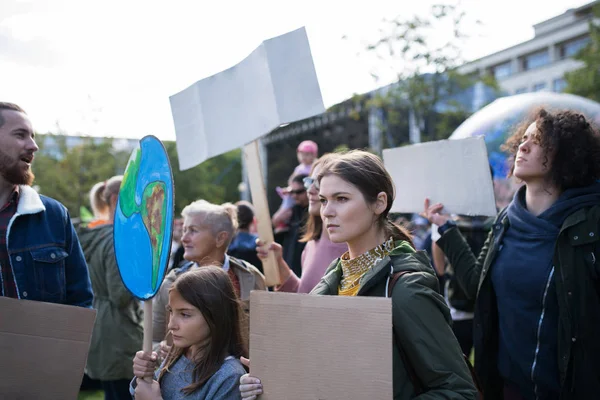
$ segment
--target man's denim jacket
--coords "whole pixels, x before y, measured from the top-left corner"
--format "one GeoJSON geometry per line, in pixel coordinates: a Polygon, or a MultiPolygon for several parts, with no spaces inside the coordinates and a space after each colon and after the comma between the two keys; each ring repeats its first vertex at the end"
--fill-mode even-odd
{"type": "MultiPolygon", "coordinates": [[[[19,298],[24,299],[72,305],[91,308],[93,296],[87,265],[76,234],[67,210],[60,202],[44,196],[40,196],[32,187],[21,185],[19,189],[19,200],[16,213],[9,222],[7,229],[7,249],[19,298]]],[[[3,292],[3,284],[0,288],[3,292]]]]}

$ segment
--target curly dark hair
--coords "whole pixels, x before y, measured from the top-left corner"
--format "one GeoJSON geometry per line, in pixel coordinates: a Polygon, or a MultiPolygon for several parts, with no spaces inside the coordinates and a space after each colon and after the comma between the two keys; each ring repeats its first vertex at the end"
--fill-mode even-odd
{"type": "Polygon", "coordinates": [[[570,110],[550,112],[542,108],[537,110],[532,116],[519,125],[513,135],[508,138],[502,149],[513,155],[508,176],[512,176],[515,168],[514,160],[523,136],[528,127],[535,122],[539,132],[538,141],[545,153],[545,163],[550,162],[549,178],[552,183],[562,190],[590,185],[600,178],[600,134],[597,129],[588,122],[584,115],[570,110]]]}

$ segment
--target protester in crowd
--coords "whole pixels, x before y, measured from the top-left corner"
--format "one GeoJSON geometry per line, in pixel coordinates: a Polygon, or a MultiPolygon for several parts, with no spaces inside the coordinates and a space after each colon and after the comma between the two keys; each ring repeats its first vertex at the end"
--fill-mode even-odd
{"type": "Polygon", "coordinates": [[[313,164],[317,159],[318,155],[318,145],[314,141],[310,140],[305,140],[298,145],[297,150],[297,157],[299,164],[295,168],[293,174],[294,176],[299,175],[309,175],[312,168],[313,164]]]}
{"type": "MultiPolygon", "coordinates": [[[[301,265],[301,257],[306,243],[300,240],[302,232],[306,223],[308,215],[308,198],[304,184],[304,179],[308,175],[296,175],[292,180],[290,192],[295,204],[292,208],[292,214],[290,220],[288,221],[289,229],[285,238],[282,244],[283,250],[283,258],[297,276],[301,276],[302,272],[301,265]]],[[[277,214],[274,214],[273,221],[277,220],[277,214]]]]}
{"type": "Polygon", "coordinates": [[[166,308],[169,290],[178,275],[191,269],[200,268],[204,265],[213,264],[221,265],[232,281],[236,293],[243,303],[244,310],[248,311],[250,290],[266,290],[264,277],[256,267],[246,262],[227,255],[226,251],[237,229],[237,208],[229,203],[218,205],[212,204],[204,200],[199,200],[193,202],[184,208],[182,214],[184,220],[182,242],[185,250],[184,258],[189,261],[178,268],[173,269],[166,277],[153,301],[153,340],[155,349],[160,349],[159,356],[164,356],[169,347],[164,339],[167,333],[167,322],[166,308]]]}
{"type": "Polygon", "coordinates": [[[129,384],[133,376],[131,360],[142,344],[143,336],[143,315],[140,302],[133,297],[121,280],[114,249],[113,219],[117,204],[118,195],[123,176],[114,176],[108,180],[102,191],[104,200],[109,206],[107,223],[90,229],[84,228],[80,230],[81,243],[89,268],[92,287],[95,294],[93,306],[97,311],[87,363],[86,372],[90,378],[101,381],[106,400],[130,399],[129,384]]]}
{"type": "Polygon", "coordinates": [[[91,308],[93,296],[87,266],[76,234],[68,212],[62,204],[53,199],[38,194],[31,186],[35,177],[31,170],[34,154],[38,150],[31,122],[23,109],[12,103],[0,102],[0,269],[1,295],[14,298],[72,305],[91,308]]]}
{"type": "Polygon", "coordinates": [[[131,385],[131,391],[135,399],[142,400],[198,399],[229,400],[239,399],[240,395],[237,387],[240,377],[246,372],[238,358],[248,353],[242,332],[243,312],[233,285],[228,275],[221,267],[206,266],[180,275],[168,291],[169,299],[168,304],[169,320],[168,329],[172,332],[173,348],[155,373],[158,357],[156,353],[148,355],[139,350],[133,361],[135,378],[131,385]],[[142,378],[154,378],[150,384],[142,378]]]}
{"type": "MultiPolygon", "coordinates": [[[[475,299],[468,296],[461,287],[452,266],[447,260],[442,250],[433,241],[432,246],[432,261],[438,275],[443,277],[443,288],[442,292],[450,309],[451,316],[453,321],[452,328],[464,354],[468,356],[471,354],[473,346],[473,323],[475,303],[475,299]]],[[[457,226],[468,244],[473,254],[479,254],[483,246],[493,222],[493,218],[459,215],[456,221],[457,226]]],[[[434,230],[436,239],[440,236],[434,230]]]]}
{"type": "Polygon", "coordinates": [[[227,253],[231,256],[246,261],[258,268],[262,272],[262,263],[258,257],[256,251],[258,235],[256,234],[257,228],[257,222],[253,205],[249,202],[245,201],[240,201],[236,203],[237,211],[238,228],[237,232],[228,248],[227,253]]]}
{"type": "Polygon", "coordinates": [[[327,268],[331,262],[339,257],[349,249],[345,243],[332,243],[329,238],[329,234],[323,225],[320,213],[321,205],[320,201],[317,177],[320,171],[320,165],[328,155],[314,162],[311,176],[304,178],[304,183],[308,196],[308,218],[305,232],[301,240],[306,242],[301,261],[302,277],[300,278],[293,272],[283,258],[281,245],[277,243],[272,243],[267,250],[259,240],[257,244],[262,247],[257,248],[259,257],[266,258],[269,250],[273,251],[278,265],[280,278],[282,283],[276,290],[281,292],[308,293],[312,290],[324,275],[327,268]]]}
{"type": "Polygon", "coordinates": [[[168,271],[174,268],[179,266],[184,260],[183,256],[184,252],[184,248],[181,242],[183,231],[183,218],[176,218],[173,223],[172,242],[171,247],[171,251],[168,271]]]}
{"type": "MultiPolygon", "coordinates": [[[[93,219],[86,224],[88,225],[80,225],[79,228],[80,232],[84,228],[94,228],[109,223],[109,205],[104,198],[104,191],[106,187],[106,180],[95,184],[89,192],[89,199],[93,215],[93,219]]],[[[86,371],[84,375],[81,387],[81,390],[102,390],[102,382],[98,380],[89,378],[86,371]]]]}
{"type": "Polygon", "coordinates": [[[92,208],[93,218],[87,225],[88,228],[93,228],[108,223],[110,218],[109,215],[109,205],[104,199],[104,191],[106,187],[106,181],[95,184],[90,191],[89,196],[91,208],[92,208]]]}
{"type": "Polygon", "coordinates": [[[297,148],[297,158],[299,163],[295,168],[288,180],[288,186],[285,188],[277,187],[276,190],[282,199],[281,205],[274,215],[273,221],[275,240],[278,244],[283,242],[289,229],[288,223],[292,215],[292,209],[296,202],[291,193],[292,187],[292,181],[295,176],[302,175],[309,175],[313,164],[318,156],[318,146],[314,141],[306,140],[299,144],[297,148]]]}
{"type": "Polygon", "coordinates": [[[441,237],[437,242],[451,263],[462,287],[470,298],[476,298],[475,317],[475,366],[481,379],[486,399],[593,399],[600,390],[600,285],[599,278],[600,230],[600,136],[583,115],[571,111],[549,112],[542,109],[531,119],[525,121],[506,142],[505,147],[514,157],[509,173],[524,183],[507,208],[500,212],[479,257],[475,257],[453,222],[443,212],[443,204],[430,205],[426,199],[424,216],[439,226],[441,237]]]}
{"type": "MultiPolygon", "coordinates": [[[[410,236],[406,231],[388,220],[388,214],[394,199],[393,183],[381,160],[373,154],[363,151],[352,151],[347,153],[331,155],[322,165],[318,177],[322,219],[332,242],[348,244],[348,252],[332,263],[318,285],[312,290],[311,294],[324,295],[391,297],[393,318],[393,399],[410,399],[420,394],[425,398],[475,399],[476,393],[471,376],[450,326],[450,316],[443,298],[436,292],[437,280],[425,254],[414,250],[410,236]]],[[[240,389],[243,399],[254,399],[263,392],[259,379],[245,374],[240,381],[240,389]]]]}

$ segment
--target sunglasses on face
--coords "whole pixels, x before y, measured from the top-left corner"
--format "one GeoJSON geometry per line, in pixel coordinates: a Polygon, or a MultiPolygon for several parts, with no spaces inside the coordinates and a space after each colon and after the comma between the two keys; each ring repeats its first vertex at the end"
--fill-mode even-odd
{"type": "Polygon", "coordinates": [[[318,190],[319,189],[317,180],[311,177],[306,177],[303,179],[303,183],[306,190],[309,190],[312,185],[314,185],[316,190],[318,190]]]}
{"type": "Polygon", "coordinates": [[[307,190],[303,188],[302,189],[292,190],[290,190],[290,194],[293,195],[299,195],[305,192],[307,190]]]}

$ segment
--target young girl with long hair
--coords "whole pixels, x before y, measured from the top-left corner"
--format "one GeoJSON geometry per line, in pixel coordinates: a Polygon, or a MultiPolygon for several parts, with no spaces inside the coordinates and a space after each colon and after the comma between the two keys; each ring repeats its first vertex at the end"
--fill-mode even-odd
{"type": "MultiPolygon", "coordinates": [[[[418,395],[431,399],[476,399],[476,392],[468,367],[450,327],[451,317],[444,300],[438,293],[438,281],[425,253],[415,251],[409,234],[402,228],[389,221],[388,217],[394,198],[394,185],[380,158],[366,151],[351,151],[344,154],[333,154],[324,161],[318,176],[322,220],[332,242],[348,244],[348,252],[332,262],[324,276],[310,293],[320,295],[391,297],[393,320],[393,398],[397,400],[411,399],[418,395]]],[[[263,392],[259,379],[245,374],[240,381],[240,391],[244,399],[254,399],[263,392]]],[[[356,329],[361,329],[360,321],[356,321],[356,329]]]]}
{"type": "Polygon", "coordinates": [[[141,351],[137,353],[134,359],[134,373],[137,378],[131,385],[136,400],[174,400],[178,399],[195,400],[221,400],[240,399],[236,384],[245,371],[238,358],[247,353],[241,326],[242,310],[232,283],[228,275],[221,267],[207,266],[183,273],[178,277],[169,291],[169,301],[168,310],[170,315],[168,328],[173,337],[173,346],[158,370],[155,372],[157,353],[149,357],[141,351]],[[155,378],[151,383],[146,382],[144,378],[155,378]]]}

